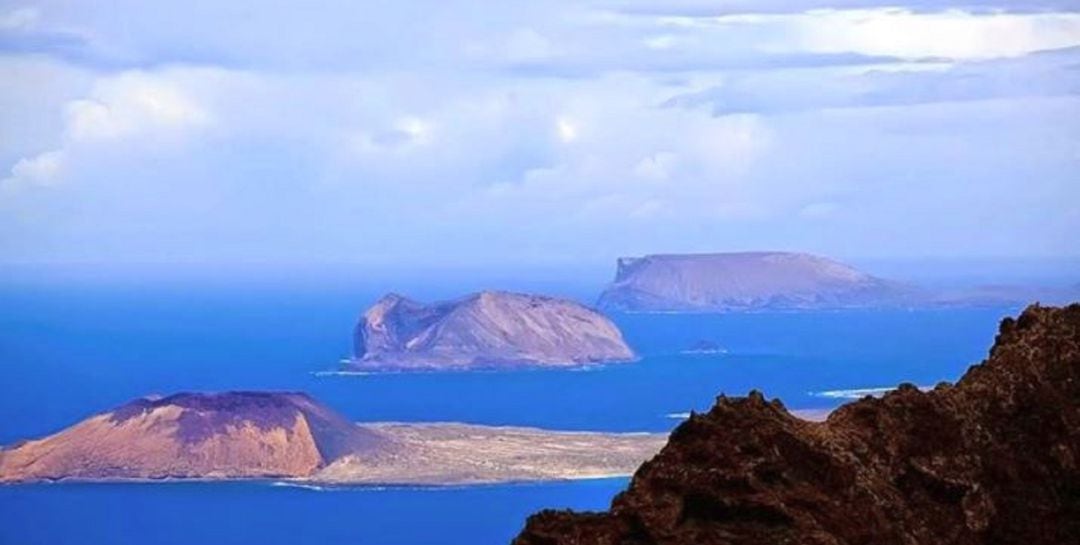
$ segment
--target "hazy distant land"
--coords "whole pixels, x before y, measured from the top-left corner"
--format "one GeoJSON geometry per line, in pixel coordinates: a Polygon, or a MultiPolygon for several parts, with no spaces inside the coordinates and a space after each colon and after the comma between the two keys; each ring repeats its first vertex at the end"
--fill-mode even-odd
{"type": "Polygon", "coordinates": [[[664,254],[619,258],[614,280],[600,296],[597,303],[602,309],[629,312],[726,312],[801,311],[888,308],[930,308],[1017,305],[1036,301],[1059,304],[1073,300],[1080,294],[1080,285],[1053,287],[1008,285],[935,288],[878,277],[827,257],[795,252],[737,252],[702,254],[664,254]]]}
{"type": "Polygon", "coordinates": [[[627,311],[712,311],[731,312],[761,310],[804,310],[834,308],[859,308],[896,305],[915,297],[917,290],[911,286],[879,278],[824,257],[801,253],[779,252],[742,252],[738,253],[650,255],[638,258],[622,258],[618,260],[615,281],[599,296],[598,305],[605,309],[627,311]]]}

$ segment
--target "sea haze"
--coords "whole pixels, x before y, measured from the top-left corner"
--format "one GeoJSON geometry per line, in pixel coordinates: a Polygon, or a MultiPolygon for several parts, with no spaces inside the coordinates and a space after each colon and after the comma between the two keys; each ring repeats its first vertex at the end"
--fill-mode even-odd
{"type": "MultiPolygon", "coordinates": [[[[329,374],[349,352],[351,331],[358,314],[385,291],[382,285],[252,283],[239,281],[232,283],[85,283],[20,281],[0,291],[0,351],[4,376],[0,384],[0,444],[41,436],[142,395],[195,390],[265,389],[306,391],[356,421],[454,421],[583,430],[668,431],[679,421],[668,415],[707,409],[717,394],[742,395],[753,387],[782,398],[791,409],[821,409],[843,402],[816,392],[880,387],[906,381],[925,386],[955,378],[986,354],[1000,318],[1018,311],[1014,308],[727,315],[629,314],[613,316],[641,357],[640,362],[581,369],[470,373],[385,374],[343,376],[329,374]],[[723,346],[725,354],[683,354],[702,339],[723,346]]],[[[623,479],[582,482],[450,489],[353,489],[318,491],[260,483],[139,485],[31,485],[0,488],[0,543],[159,543],[200,541],[220,543],[293,543],[297,534],[319,543],[428,544],[446,535],[474,535],[473,543],[505,543],[518,531],[526,515],[542,507],[604,508],[623,479]]],[[[447,282],[416,289],[420,298],[448,297],[474,289],[472,284],[447,282]]],[[[548,283],[543,291],[587,300],[591,295],[581,285],[548,283]]]]}

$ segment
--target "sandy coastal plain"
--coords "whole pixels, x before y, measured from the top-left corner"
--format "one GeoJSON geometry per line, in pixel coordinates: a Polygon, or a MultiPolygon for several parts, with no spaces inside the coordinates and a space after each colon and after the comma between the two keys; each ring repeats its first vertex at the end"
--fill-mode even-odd
{"type": "Polygon", "coordinates": [[[577,432],[555,431],[522,427],[498,427],[453,423],[367,423],[360,426],[391,439],[399,448],[376,457],[344,456],[305,480],[334,484],[468,484],[596,478],[630,475],[642,463],[657,453],[667,440],[667,434],[577,432]]]}

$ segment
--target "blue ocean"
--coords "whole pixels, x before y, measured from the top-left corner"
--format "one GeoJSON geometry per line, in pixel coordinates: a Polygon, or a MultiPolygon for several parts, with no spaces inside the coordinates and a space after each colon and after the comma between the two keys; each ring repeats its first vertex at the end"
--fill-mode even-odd
{"type": "MultiPolygon", "coordinates": [[[[453,421],[582,430],[669,431],[689,410],[706,410],[718,394],[742,395],[752,388],[783,399],[790,409],[828,408],[843,402],[843,390],[884,387],[906,381],[924,386],[955,379],[987,353],[1000,318],[1018,312],[1017,308],[714,315],[630,314],[613,316],[641,358],[636,364],[604,366],[579,370],[360,375],[334,375],[338,360],[349,355],[351,329],[359,313],[381,294],[381,287],[328,284],[95,284],[74,286],[55,282],[19,282],[0,290],[0,445],[51,433],[144,394],[242,389],[304,390],[356,421],[453,421]],[[724,347],[724,354],[692,354],[686,350],[703,340],[724,347]]],[[[413,545],[417,544],[507,544],[530,513],[542,508],[602,509],[627,480],[604,480],[450,488],[343,488],[324,490],[262,483],[64,484],[0,486],[0,544],[25,545],[47,544],[114,545],[155,543],[413,545]]],[[[427,286],[424,297],[448,297],[462,293],[460,285],[427,286]]],[[[547,290],[590,302],[590,291],[572,286],[547,290]]]]}

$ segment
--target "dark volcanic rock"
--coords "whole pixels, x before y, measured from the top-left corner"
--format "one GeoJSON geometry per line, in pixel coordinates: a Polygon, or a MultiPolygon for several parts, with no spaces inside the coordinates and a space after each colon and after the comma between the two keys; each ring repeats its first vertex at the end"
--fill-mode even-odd
{"type": "Polygon", "coordinates": [[[842,406],[820,424],[793,418],[779,401],[767,401],[756,391],[746,398],[721,398],[707,414],[693,415],[673,432],[665,449],[638,469],[628,490],[615,497],[609,512],[585,514],[549,510],[531,517],[515,545],[668,545],[681,544],[959,545],[992,544],[1041,545],[1080,543],[1080,304],[1062,308],[1029,307],[1018,319],[1005,319],[987,361],[972,367],[955,386],[943,384],[928,393],[906,384],[880,399],[868,398],[842,406]]]}
{"type": "Polygon", "coordinates": [[[365,312],[356,328],[353,367],[360,369],[429,369],[521,366],[525,365],[568,366],[602,362],[629,361],[635,357],[617,327],[602,314],[572,301],[526,294],[485,291],[458,300],[425,305],[394,294],[387,295],[365,312]]]}
{"type": "Polygon", "coordinates": [[[776,252],[744,252],[740,253],[661,255],[619,259],[615,280],[599,298],[598,304],[601,308],[628,311],[684,311],[713,312],[858,308],[907,305],[923,296],[912,287],[874,277],[851,267],[823,257],[800,253],[776,252]]]}
{"type": "Polygon", "coordinates": [[[158,399],[138,399],[121,406],[110,415],[109,420],[115,424],[122,424],[134,418],[142,417],[158,408],[173,406],[183,409],[177,418],[176,438],[187,444],[199,443],[219,433],[226,433],[229,427],[237,427],[248,424],[263,432],[276,428],[291,428],[298,412],[292,401],[293,396],[305,396],[305,394],[280,394],[264,392],[232,392],[227,395],[215,394],[181,393],[158,399]]]}

